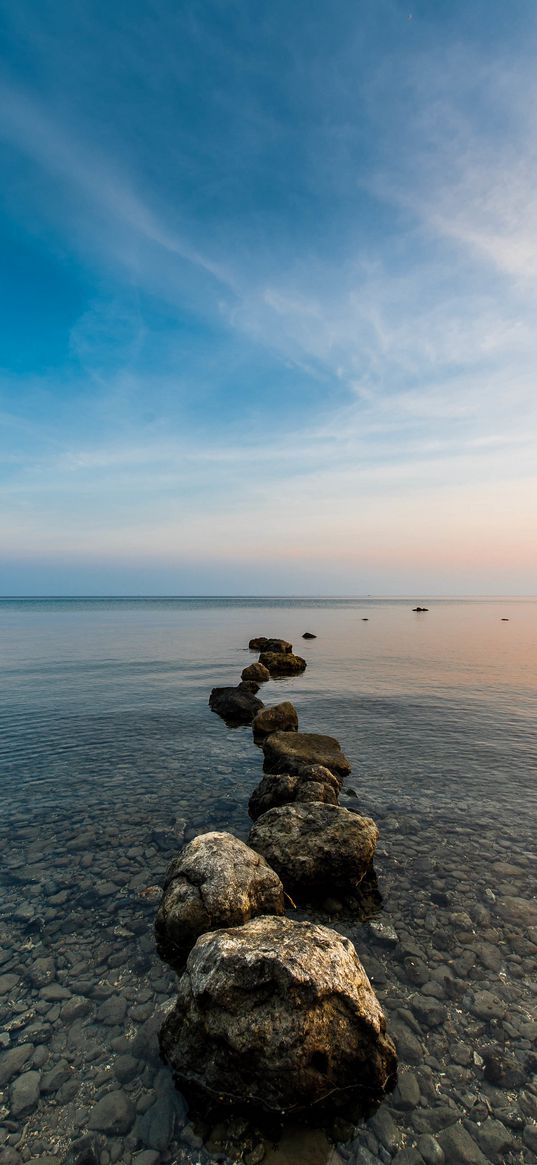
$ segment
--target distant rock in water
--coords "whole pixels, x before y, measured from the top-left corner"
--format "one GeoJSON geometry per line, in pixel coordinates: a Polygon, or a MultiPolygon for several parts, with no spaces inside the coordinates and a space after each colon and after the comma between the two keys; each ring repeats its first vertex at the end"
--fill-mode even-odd
{"type": "Polygon", "coordinates": [[[209,705],[211,709],[224,719],[229,726],[236,726],[250,724],[258,711],[262,709],[264,705],[252,692],[241,685],[240,687],[232,687],[214,688],[211,692],[209,699],[209,705]]]}
{"type": "Polygon", "coordinates": [[[503,617],[502,616],[501,621],[509,621],[509,618],[507,617],[503,617]]]}
{"type": "Polygon", "coordinates": [[[383,1091],[394,1086],[396,1079],[396,1052],[387,1035],[384,1015],[351,941],[332,930],[312,923],[260,917],[240,928],[215,931],[200,938],[189,956],[186,973],[180,978],[177,1005],[165,1020],[160,1037],[161,1050],[183,1088],[218,1098],[224,1103],[240,1102],[282,1114],[324,1102],[337,1106],[354,1090],[367,1102],[380,1101],[383,1091]]]}
{"type": "Polygon", "coordinates": [[[350,774],[351,766],[341,749],[338,741],[333,737],[311,733],[292,733],[274,732],[263,742],[264,762],[264,771],[271,773],[300,771],[302,765],[322,765],[341,777],[350,774]]]}
{"type": "Polygon", "coordinates": [[[287,804],[316,802],[337,805],[340,786],[340,780],[327,769],[317,765],[313,766],[304,766],[301,774],[282,773],[265,775],[250,797],[248,809],[250,817],[255,820],[272,808],[287,804]]]}
{"type": "Polygon", "coordinates": [[[260,655],[259,662],[263,664],[268,670],[271,677],[280,676],[287,676],[299,674],[305,670],[307,665],[304,659],[290,652],[281,652],[263,651],[260,655]]]}
{"type": "Polygon", "coordinates": [[[305,632],[302,636],[303,639],[315,639],[317,638],[316,634],[309,632],[305,632]]]}
{"type": "Polygon", "coordinates": [[[262,664],[258,662],[254,662],[243,669],[241,675],[242,681],[255,681],[261,683],[267,682],[270,678],[270,674],[267,668],[262,664]]]}
{"type": "Polygon", "coordinates": [[[280,653],[292,653],[292,644],[285,640],[278,638],[257,637],[253,638],[249,641],[249,650],[266,651],[280,653]]]}
{"type": "Polygon", "coordinates": [[[256,714],[252,726],[255,741],[261,740],[275,731],[295,732],[298,728],[298,716],[294,706],[289,700],[269,708],[264,708],[256,714]]]}
{"type": "Polygon", "coordinates": [[[413,609],[414,612],[427,612],[429,609],[425,607],[419,606],[418,606],[414,608],[413,609]]]}
{"type": "Polygon", "coordinates": [[[190,951],[201,934],[222,927],[241,925],[259,914],[280,915],[284,909],[284,894],[280,879],[261,856],[231,834],[223,832],[210,832],[199,836],[189,843],[169,867],[155,923],[155,932],[158,952],[162,959],[177,970],[182,968],[190,951]]]}
{"type": "Polygon", "coordinates": [[[348,894],[354,892],[371,866],[379,834],[377,827],[373,821],[341,807],[320,803],[300,804],[295,803],[273,808],[258,818],[251,830],[248,841],[251,847],[263,855],[282,880],[285,889],[303,900],[311,895],[315,897],[337,888],[348,894]]]}
{"type": "Polygon", "coordinates": [[[362,617],[362,621],[369,621],[368,617],[362,617]]]}

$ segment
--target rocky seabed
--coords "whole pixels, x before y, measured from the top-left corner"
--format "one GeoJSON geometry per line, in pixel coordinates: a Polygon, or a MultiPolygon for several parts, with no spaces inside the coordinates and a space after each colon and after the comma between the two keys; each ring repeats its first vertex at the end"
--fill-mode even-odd
{"type": "MultiPolygon", "coordinates": [[[[33,823],[31,810],[11,818],[2,838],[2,929],[0,939],[0,1001],[4,1013],[0,1044],[0,1165],[39,1162],[43,1165],[171,1165],[242,1161],[249,1165],[375,1165],[537,1165],[537,1104],[534,991],[537,950],[537,906],[532,890],[531,834],[521,805],[503,832],[484,804],[479,835],[467,822],[464,802],[449,807],[438,798],[416,810],[412,795],[384,783],[382,815],[376,812],[372,787],[355,792],[344,784],[350,768],[335,738],[299,732],[296,710],[289,701],[264,709],[256,685],[300,674],[305,664],[284,641],[256,641],[261,660],[245,668],[239,685],[211,693],[211,705],[230,725],[253,724],[254,741],[263,749],[264,776],[253,791],[242,781],[254,825],[244,842],[242,811],[225,751],[207,772],[207,791],[178,804],[172,763],[141,816],[129,805],[115,821],[95,813],[77,821],[60,810],[49,824],[33,823]],[[333,1071],[343,1099],[349,1082],[371,1097],[373,1114],[359,1120],[351,1104],[337,1105],[318,1119],[280,1121],[280,1110],[327,1099],[323,1087],[333,1071]],[[159,1056],[161,1048],[189,1093],[190,1108],[159,1056]],[[280,1064],[269,1057],[278,999],[280,1064]],[[394,1090],[392,1039],[398,1047],[398,1079],[394,1090]],[[163,963],[155,955],[152,923],[158,903],[156,937],[163,963]],[[229,1089],[230,1048],[238,1090],[229,1089]],[[250,1038],[250,1072],[243,1057],[250,1038]],[[176,806],[172,821],[162,802],[176,806]],[[233,1105],[250,1097],[248,1110],[233,1105]]],[[[248,765],[246,733],[237,748],[248,765]]]]}

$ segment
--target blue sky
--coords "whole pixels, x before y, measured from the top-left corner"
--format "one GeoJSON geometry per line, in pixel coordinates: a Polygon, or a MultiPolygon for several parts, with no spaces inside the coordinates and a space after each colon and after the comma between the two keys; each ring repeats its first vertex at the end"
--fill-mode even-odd
{"type": "Polygon", "coordinates": [[[537,8],[531,0],[510,3],[412,0],[284,0],[129,1],[0,0],[0,166],[1,311],[0,388],[0,594],[63,593],[535,593],[537,290],[537,8]]]}

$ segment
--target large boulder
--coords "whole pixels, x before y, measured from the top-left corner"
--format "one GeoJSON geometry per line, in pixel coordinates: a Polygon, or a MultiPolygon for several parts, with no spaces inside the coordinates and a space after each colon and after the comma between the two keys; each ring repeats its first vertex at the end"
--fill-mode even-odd
{"type": "Polygon", "coordinates": [[[249,650],[260,651],[264,650],[265,646],[268,641],[267,637],[262,636],[250,639],[249,644],[249,650]]]}
{"type": "Polygon", "coordinates": [[[205,1092],[231,1104],[238,1100],[281,1113],[328,1101],[335,1104],[355,1090],[369,1100],[380,1099],[383,1090],[396,1083],[396,1053],[386,1032],[384,1015],[351,941],[326,927],[280,918],[257,918],[241,928],[217,931],[200,938],[190,955],[180,983],[177,1004],[165,1020],[160,1037],[162,1054],[172,1067],[181,1086],[205,1092]]]}
{"type": "Polygon", "coordinates": [[[254,737],[258,742],[275,731],[294,732],[298,731],[298,716],[294,706],[289,700],[268,708],[263,708],[255,717],[252,725],[254,737]]]}
{"type": "Polygon", "coordinates": [[[340,780],[327,769],[320,766],[304,766],[300,774],[271,774],[264,777],[251,795],[248,808],[249,814],[254,821],[272,808],[291,803],[305,803],[318,802],[337,805],[340,786],[340,780]]]}
{"type": "Polygon", "coordinates": [[[303,732],[291,733],[278,731],[273,733],[263,742],[264,768],[266,772],[276,773],[285,771],[296,772],[304,765],[321,765],[337,775],[342,777],[350,773],[351,767],[337,740],[329,736],[303,732]]]}
{"type": "Polygon", "coordinates": [[[211,709],[224,719],[229,726],[237,726],[251,723],[258,711],[262,709],[264,705],[247,687],[231,687],[213,688],[209,698],[209,705],[211,709]]]}
{"type": "Polygon", "coordinates": [[[307,665],[304,659],[290,652],[279,652],[264,650],[260,653],[259,662],[267,668],[271,677],[289,676],[299,674],[304,671],[307,665]]]}
{"type": "Polygon", "coordinates": [[[164,890],[155,921],[155,932],[158,952],[162,959],[176,969],[182,968],[190,951],[200,934],[222,927],[241,925],[259,914],[282,915],[284,908],[284,894],[280,879],[261,856],[231,834],[220,832],[210,832],[197,837],[186,846],[167,871],[164,890]]]}
{"type": "Polygon", "coordinates": [[[349,894],[354,893],[371,865],[378,838],[378,829],[373,821],[341,807],[321,803],[299,804],[294,803],[273,808],[258,818],[249,835],[249,845],[265,857],[269,864],[279,875],[286,889],[302,900],[320,895],[324,896],[333,889],[349,894]]]}
{"type": "Polygon", "coordinates": [[[267,682],[270,678],[270,674],[267,668],[262,664],[258,662],[254,662],[243,669],[241,676],[242,681],[254,681],[260,683],[267,682]]]}

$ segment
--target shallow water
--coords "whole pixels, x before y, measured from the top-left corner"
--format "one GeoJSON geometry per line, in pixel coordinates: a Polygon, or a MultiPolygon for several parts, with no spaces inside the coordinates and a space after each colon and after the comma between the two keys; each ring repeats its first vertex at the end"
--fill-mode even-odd
{"type": "Polygon", "coordinates": [[[5,1022],[1,1051],[0,1160],[64,1159],[75,1139],[89,1135],[95,1160],[156,1165],[161,1162],[233,1160],[284,1162],[426,1163],[537,1162],[536,1016],[534,982],[537,953],[534,844],[537,801],[537,600],[430,601],[428,614],[413,614],[409,600],[5,600],[1,601],[0,737],[2,880],[0,986],[5,1022]],[[193,1124],[158,1057],[156,1035],[161,1010],[173,997],[174,977],[156,958],[151,927],[163,873],[182,840],[208,828],[230,829],[246,838],[248,796],[261,775],[261,757],[247,728],[229,729],[206,706],[211,687],[235,681],[253,656],[244,648],[255,634],[286,636],[309,661],[304,676],[271,682],[260,694],[267,703],[292,698],[303,728],[336,734],[353,765],[351,804],[375,818],[382,832],[377,866],[385,929],[338,916],[315,916],[350,935],[381,999],[399,1047],[402,1084],[366,1125],[326,1130],[288,1130],[276,1150],[236,1119],[211,1135],[193,1124]],[[93,1127],[110,1092],[116,1104],[110,1130],[93,1127]],[[306,629],[318,634],[316,641],[300,639],[306,629]]]}

